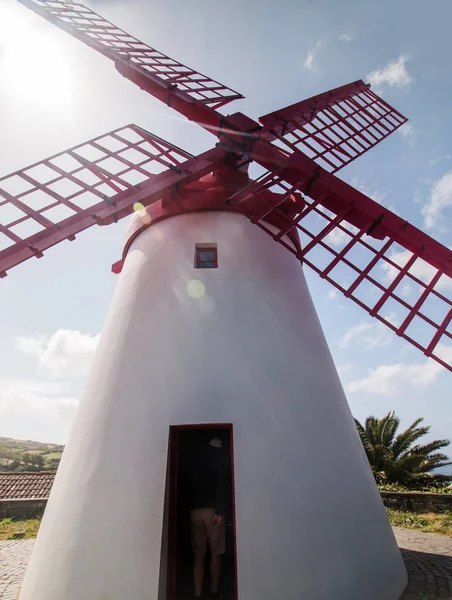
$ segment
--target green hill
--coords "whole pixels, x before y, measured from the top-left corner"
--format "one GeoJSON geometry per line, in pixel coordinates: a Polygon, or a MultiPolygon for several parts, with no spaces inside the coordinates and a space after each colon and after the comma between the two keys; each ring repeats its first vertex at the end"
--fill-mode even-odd
{"type": "Polygon", "coordinates": [[[26,462],[36,455],[41,455],[44,461],[43,466],[44,470],[55,470],[63,452],[64,446],[59,444],[45,443],[29,440],[20,440],[12,438],[8,438],[0,437],[0,470],[6,470],[14,464],[26,462]]]}

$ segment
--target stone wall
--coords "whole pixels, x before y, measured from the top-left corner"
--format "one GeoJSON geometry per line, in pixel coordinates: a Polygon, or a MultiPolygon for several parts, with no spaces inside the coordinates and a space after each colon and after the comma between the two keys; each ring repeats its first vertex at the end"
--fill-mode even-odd
{"type": "Polygon", "coordinates": [[[387,508],[390,508],[418,513],[427,513],[425,512],[442,513],[452,510],[452,494],[445,494],[418,492],[381,492],[381,496],[384,504],[387,508]]]}
{"type": "Polygon", "coordinates": [[[42,516],[47,503],[47,499],[20,499],[16,500],[0,500],[0,520],[11,517],[18,519],[26,519],[38,516],[42,516]]]}

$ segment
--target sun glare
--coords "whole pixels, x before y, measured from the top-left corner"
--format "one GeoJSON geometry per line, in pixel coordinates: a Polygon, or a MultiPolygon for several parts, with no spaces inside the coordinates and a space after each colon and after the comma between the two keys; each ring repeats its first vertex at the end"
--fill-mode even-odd
{"type": "Polygon", "coordinates": [[[0,76],[1,86],[8,94],[12,102],[17,102],[44,106],[50,110],[67,109],[72,102],[75,82],[70,70],[70,62],[64,48],[56,39],[56,35],[47,24],[37,24],[20,10],[8,3],[0,7],[0,76]]]}

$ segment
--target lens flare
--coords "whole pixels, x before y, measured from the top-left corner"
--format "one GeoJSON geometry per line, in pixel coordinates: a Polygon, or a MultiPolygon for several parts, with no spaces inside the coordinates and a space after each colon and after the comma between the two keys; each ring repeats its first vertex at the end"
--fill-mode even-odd
{"type": "Polygon", "coordinates": [[[198,299],[198,306],[201,312],[205,314],[211,314],[215,309],[215,300],[210,296],[206,294],[203,295],[203,296],[198,299]]]}
{"type": "Polygon", "coordinates": [[[146,225],[150,225],[152,220],[151,216],[150,215],[146,209],[144,205],[139,202],[137,202],[133,204],[133,209],[135,213],[137,213],[138,218],[142,221],[142,223],[146,225]]]}
{"type": "Polygon", "coordinates": [[[205,286],[203,282],[199,280],[190,280],[187,285],[187,292],[190,297],[194,299],[200,299],[205,293],[205,286]]]}

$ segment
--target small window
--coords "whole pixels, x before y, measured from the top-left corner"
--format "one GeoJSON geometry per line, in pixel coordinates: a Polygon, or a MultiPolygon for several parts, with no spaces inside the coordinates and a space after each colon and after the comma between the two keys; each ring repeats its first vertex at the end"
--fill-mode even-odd
{"type": "Polygon", "coordinates": [[[197,244],[195,252],[195,268],[218,268],[218,261],[217,248],[216,244],[197,244]]]}

